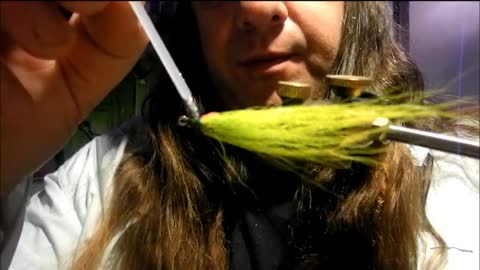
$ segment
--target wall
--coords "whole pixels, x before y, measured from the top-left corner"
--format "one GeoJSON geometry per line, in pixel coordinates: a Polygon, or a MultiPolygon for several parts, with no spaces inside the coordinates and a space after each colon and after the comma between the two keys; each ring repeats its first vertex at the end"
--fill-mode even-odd
{"type": "Polygon", "coordinates": [[[424,2],[410,1],[409,18],[409,42],[410,52],[423,72],[427,88],[446,88],[450,94],[461,96],[476,96],[478,100],[479,90],[479,19],[480,5],[479,1],[469,2],[424,2]]]}

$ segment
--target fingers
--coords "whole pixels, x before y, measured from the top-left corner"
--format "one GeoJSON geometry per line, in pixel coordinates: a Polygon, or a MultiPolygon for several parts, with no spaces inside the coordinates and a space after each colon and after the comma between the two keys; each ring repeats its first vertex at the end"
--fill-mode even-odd
{"type": "Polygon", "coordinates": [[[91,39],[97,46],[107,54],[116,57],[124,58],[136,55],[139,51],[144,49],[148,39],[142,28],[138,22],[137,18],[128,2],[123,1],[121,2],[113,2],[104,8],[103,13],[97,13],[87,17],[82,17],[82,23],[91,39]]]}
{"type": "Polygon", "coordinates": [[[91,39],[99,49],[110,55],[120,57],[127,57],[133,53],[135,54],[138,50],[143,48],[146,40],[146,37],[137,22],[136,17],[127,1],[120,2],[98,1],[100,2],[82,1],[58,1],[64,8],[72,12],[81,14],[81,22],[91,39]]]}
{"type": "MultiPolygon", "coordinates": [[[[110,2],[106,1],[93,2],[91,1],[59,1],[59,3],[44,1],[0,1],[0,32],[4,34],[8,35],[8,39],[34,56],[46,59],[54,59],[67,54],[74,41],[75,33],[69,23],[65,18],[58,6],[59,4],[68,11],[78,13],[86,16],[101,13],[110,2]]],[[[7,37],[2,37],[2,40],[7,39],[7,37]]]]}
{"type": "MultiPolygon", "coordinates": [[[[77,105],[79,120],[99,103],[114,86],[120,82],[136,62],[148,43],[148,39],[138,22],[136,17],[128,2],[60,2],[69,11],[82,13],[73,15],[68,23],[55,5],[45,1],[11,2],[1,2],[2,22],[0,33],[6,32],[14,44],[11,48],[23,49],[29,54],[42,58],[57,59],[55,63],[41,62],[46,66],[55,65],[50,77],[42,78],[44,84],[49,82],[64,81],[64,85],[77,105]]],[[[26,55],[20,59],[16,57],[9,57],[9,67],[21,66],[22,70],[26,67],[30,67],[31,58],[26,55]]],[[[6,53],[1,61],[6,61],[6,56],[14,53],[6,53]]],[[[0,50],[4,51],[5,43],[0,50]]]]}
{"type": "Polygon", "coordinates": [[[148,39],[139,24],[128,2],[67,2],[55,3],[44,1],[15,1],[8,2],[0,1],[0,93],[0,107],[2,144],[12,142],[12,145],[23,145],[19,149],[9,148],[1,149],[1,156],[11,156],[6,168],[12,168],[3,173],[5,167],[3,162],[1,179],[7,178],[16,179],[19,175],[32,170],[50,155],[60,148],[76,125],[83,118],[120,82],[135,64],[148,43],[148,39]],[[58,8],[58,4],[74,14],[68,21],[58,8]],[[31,138],[32,130],[39,134],[31,138]],[[47,61],[41,58],[56,59],[47,61]]]}
{"type": "Polygon", "coordinates": [[[42,58],[51,59],[66,54],[74,42],[75,33],[69,24],[55,5],[55,3],[44,1],[31,1],[27,2],[21,1],[0,1],[0,29],[2,33],[8,35],[8,39],[22,48],[32,55],[42,58]]]}
{"type": "Polygon", "coordinates": [[[76,14],[72,17],[71,22],[73,26],[79,33],[77,41],[67,57],[63,58],[59,61],[63,76],[68,83],[68,87],[73,98],[78,106],[78,112],[80,116],[84,115],[100,102],[113,87],[120,82],[138,60],[148,43],[148,38],[139,24],[135,15],[128,2],[113,2],[104,8],[102,12],[86,17],[76,14]]]}
{"type": "Polygon", "coordinates": [[[106,6],[110,4],[110,1],[58,1],[58,3],[71,12],[76,13],[83,14],[81,15],[87,16],[95,14],[100,12],[104,10],[106,6]]]}

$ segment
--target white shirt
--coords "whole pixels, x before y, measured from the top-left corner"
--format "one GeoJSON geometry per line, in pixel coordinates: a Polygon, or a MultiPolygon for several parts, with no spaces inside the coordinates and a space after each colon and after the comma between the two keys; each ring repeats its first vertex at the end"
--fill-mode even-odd
{"type": "MultiPolygon", "coordinates": [[[[54,173],[46,176],[44,189],[33,195],[28,202],[21,237],[10,266],[10,270],[39,269],[37,270],[68,269],[73,254],[83,241],[92,235],[95,230],[97,221],[104,212],[112,187],[112,178],[125,150],[126,140],[115,146],[106,135],[94,139],[82,148],[54,173]]],[[[436,159],[433,170],[432,181],[427,202],[427,214],[433,225],[446,242],[449,249],[446,270],[479,270],[479,160],[435,151],[436,159]]],[[[422,161],[429,150],[412,146],[412,152],[418,161],[422,161]]],[[[424,253],[428,256],[434,247],[432,242],[427,241],[424,253]]]]}

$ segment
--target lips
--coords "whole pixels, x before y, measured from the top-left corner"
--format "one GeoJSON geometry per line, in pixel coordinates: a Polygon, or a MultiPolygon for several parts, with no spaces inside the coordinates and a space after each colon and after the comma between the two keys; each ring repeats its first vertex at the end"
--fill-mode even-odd
{"type": "Polygon", "coordinates": [[[268,54],[263,54],[249,57],[244,60],[239,62],[240,66],[249,69],[253,71],[267,71],[272,69],[291,59],[292,55],[287,53],[266,53],[268,54]]]}

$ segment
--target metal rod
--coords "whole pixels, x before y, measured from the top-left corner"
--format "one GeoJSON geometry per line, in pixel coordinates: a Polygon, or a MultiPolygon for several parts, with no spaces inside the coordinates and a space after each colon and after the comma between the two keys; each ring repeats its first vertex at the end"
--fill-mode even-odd
{"type": "MultiPolygon", "coordinates": [[[[373,123],[374,126],[384,127],[388,126],[387,131],[378,139],[381,141],[388,140],[397,141],[429,148],[479,159],[480,157],[480,153],[479,141],[473,141],[446,135],[393,125],[390,125],[391,122],[387,119],[379,116],[373,123]]],[[[361,95],[364,89],[370,85],[372,81],[370,78],[354,76],[340,75],[327,75],[327,82],[329,85],[338,89],[336,94],[343,98],[349,97],[349,98],[361,95]]]]}
{"type": "Polygon", "coordinates": [[[198,119],[200,115],[199,109],[194,99],[191,91],[169,52],[143,5],[140,1],[129,1],[132,8],[140,23],[148,37],[155,51],[159,57],[167,72],[175,86],[179,94],[186,104],[190,112],[194,118],[198,119]]]}
{"type": "Polygon", "coordinates": [[[447,135],[424,131],[394,125],[390,125],[385,135],[387,140],[392,140],[425,147],[446,152],[447,152],[480,159],[480,150],[479,141],[468,140],[447,135]]]}

